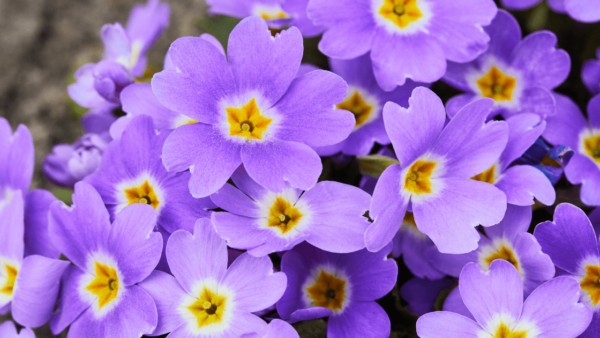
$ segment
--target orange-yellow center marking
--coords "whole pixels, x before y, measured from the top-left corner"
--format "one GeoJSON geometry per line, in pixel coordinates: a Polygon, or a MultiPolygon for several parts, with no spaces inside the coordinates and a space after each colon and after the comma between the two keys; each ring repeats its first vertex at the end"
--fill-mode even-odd
{"type": "Polygon", "coordinates": [[[14,286],[17,278],[18,270],[15,266],[8,264],[5,263],[4,266],[6,279],[4,285],[0,286],[0,293],[3,293],[9,296],[13,294],[14,290],[14,286]]]}
{"type": "Polygon", "coordinates": [[[276,228],[283,234],[285,234],[292,230],[299,223],[303,216],[303,215],[296,207],[283,197],[277,196],[269,211],[269,214],[267,222],[268,226],[276,228]]]}
{"type": "Polygon", "coordinates": [[[155,209],[159,208],[160,202],[154,189],[148,180],[145,180],[141,185],[132,187],[124,190],[125,195],[129,205],[137,203],[146,204],[150,205],[155,209]]]}
{"type": "Polygon", "coordinates": [[[194,303],[187,308],[195,318],[198,328],[203,328],[210,325],[217,324],[223,321],[224,313],[226,309],[226,297],[215,292],[205,287],[200,294],[200,295],[194,303]]]}
{"type": "Polygon", "coordinates": [[[306,290],[310,299],[314,306],[323,307],[327,308],[333,311],[339,311],[343,309],[344,305],[347,285],[345,280],[323,270],[321,270],[318,276],[313,284],[309,286],[306,290]]]}
{"type": "Polygon", "coordinates": [[[595,133],[594,135],[588,136],[583,139],[584,151],[596,164],[600,165],[600,133],[595,133]]]}
{"type": "Polygon", "coordinates": [[[580,284],[581,289],[588,295],[590,301],[594,307],[600,305],[600,265],[587,265],[585,268],[585,276],[581,279],[580,284]]]}
{"type": "Polygon", "coordinates": [[[497,328],[495,334],[494,332],[493,338],[527,338],[529,332],[525,331],[517,331],[512,329],[507,325],[505,323],[501,323],[497,328]]]}
{"type": "Polygon", "coordinates": [[[226,109],[230,136],[234,136],[248,140],[262,140],[264,135],[273,119],[263,116],[254,98],[241,107],[227,107],[226,109]]]}
{"type": "Polygon", "coordinates": [[[491,167],[479,174],[478,174],[471,178],[475,180],[492,184],[496,183],[497,175],[497,167],[496,165],[492,165],[491,167]]]}
{"type": "Polygon", "coordinates": [[[514,77],[506,74],[494,65],[489,71],[476,81],[482,96],[494,99],[496,101],[511,101],[513,98],[513,94],[518,80],[514,77]]]}
{"type": "Polygon", "coordinates": [[[94,264],[95,278],[84,288],[96,297],[98,306],[101,309],[115,300],[118,296],[120,289],[120,281],[116,269],[102,263],[96,261],[94,264]]]}
{"type": "Polygon", "coordinates": [[[337,105],[337,108],[346,110],[350,112],[354,115],[355,119],[355,128],[359,128],[367,122],[368,122],[374,111],[374,107],[357,91],[354,91],[346,97],[344,101],[337,105]]]}
{"type": "Polygon", "coordinates": [[[437,165],[437,163],[433,161],[421,160],[417,160],[412,164],[407,173],[404,183],[404,188],[411,193],[416,194],[428,194],[432,192],[432,188],[431,177],[437,165]]]}
{"type": "Polygon", "coordinates": [[[400,28],[403,29],[422,18],[423,14],[418,5],[419,0],[385,0],[379,10],[379,14],[386,19],[390,21],[400,28]]]}

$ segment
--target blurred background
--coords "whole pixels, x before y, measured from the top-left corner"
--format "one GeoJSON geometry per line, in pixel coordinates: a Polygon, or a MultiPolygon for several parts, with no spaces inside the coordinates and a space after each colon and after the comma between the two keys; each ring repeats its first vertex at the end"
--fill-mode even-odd
{"type": "MultiPolygon", "coordinates": [[[[36,174],[33,187],[50,189],[60,196],[60,190],[42,178],[40,167],[43,159],[51,150],[54,145],[73,142],[83,133],[79,119],[85,111],[69,99],[65,88],[74,81],[73,73],[83,64],[100,60],[103,50],[100,31],[103,24],[118,22],[125,24],[131,7],[140,0],[0,0],[0,116],[6,117],[14,128],[19,124],[26,124],[33,134],[36,150],[36,174]]],[[[596,48],[600,47],[600,24],[583,24],[549,10],[544,3],[530,10],[521,12],[512,12],[518,19],[525,35],[537,30],[548,29],[557,34],[559,41],[558,46],[571,54],[572,68],[569,78],[557,91],[570,96],[583,108],[591,97],[581,83],[580,77],[583,61],[594,58],[596,48]]],[[[169,27],[151,50],[149,64],[154,70],[160,70],[166,50],[172,41],[181,36],[198,35],[205,32],[211,33],[224,43],[237,20],[223,17],[209,17],[204,0],[163,0],[171,4],[171,18],[169,27]]],[[[387,297],[380,301],[392,316],[393,337],[414,337],[414,316],[402,308],[397,297],[387,297]]],[[[305,45],[305,61],[327,68],[327,60],[316,49],[318,39],[309,39],[305,45]]],[[[324,335],[324,321],[315,321],[301,324],[297,327],[304,337],[316,337],[324,335]]],[[[433,84],[433,90],[445,100],[457,92],[442,83],[433,84]]],[[[567,191],[558,194],[567,199],[578,199],[578,192],[567,191]]],[[[552,214],[548,209],[540,219],[548,217],[552,214]]],[[[48,333],[38,332],[42,338],[48,333]]]]}

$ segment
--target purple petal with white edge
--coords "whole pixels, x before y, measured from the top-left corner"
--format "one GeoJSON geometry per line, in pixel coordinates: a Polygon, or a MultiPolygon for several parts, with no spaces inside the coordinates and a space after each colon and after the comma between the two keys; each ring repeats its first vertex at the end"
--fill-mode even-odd
{"type": "Polygon", "coordinates": [[[436,2],[432,7],[433,14],[436,18],[430,21],[428,29],[431,35],[435,37],[444,50],[447,59],[454,62],[468,62],[473,60],[487,49],[490,38],[487,33],[481,28],[490,24],[497,13],[497,7],[492,0],[461,0],[450,3],[446,2],[436,2]],[[465,10],[468,10],[469,15],[464,15],[465,10]]]}
{"type": "Polygon", "coordinates": [[[257,258],[245,253],[238,257],[231,265],[227,271],[221,282],[228,287],[231,288],[235,295],[233,300],[236,305],[236,308],[242,311],[255,312],[265,309],[274,304],[281,298],[286,288],[287,279],[285,274],[281,272],[273,272],[273,264],[268,256],[257,258]]]}
{"type": "Polygon", "coordinates": [[[273,37],[265,21],[258,17],[250,17],[243,20],[234,28],[229,37],[228,46],[228,59],[236,81],[238,90],[243,93],[257,91],[272,104],[278,101],[283,95],[298,72],[303,53],[303,43],[302,36],[298,29],[294,27],[282,31],[273,37]]]}
{"type": "Polygon", "coordinates": [[[547,89],[553,89],[565,81],[570,71],[570,57],[564,50],[556,49],[557,38],[551,31],[539,31],[526,36],[513,52],[513,60],[512,65],[523,72],[530,83],[535,84],[547,89]]]}
{"type": "Polygon", "coordinates": [[[85,272],[88,268],[88,258],[90,253],[106,248],[111,229],[109,215],[99,194],[92,186],[85,182],[80,182],[75,185],[75,191],[73,195],[73,206],[69,208],[59,201],[51,205],[49,216],[49,233],[54,246],[72,262],[85,272]]]}
{"type": "Polygon", "coordinates": [[[546,122],[538,115],[534,114],[523,113],[511,117],[506,120],[509,132],[508,141],[505,149],[500,157],[501,170],[503,170],[513,162],[524,154],[526,150],[530,148],[541,135],[546,126],[546,122]]]}
{"type": "Polygon", "coordinates": [[[352,131],[355,124],[355,120],[352,114],[344,110],[333,109],[334,105],[344,100],[348,87],[344,80],[339,76],[333,73],[321,70],[315,70],[300,76],[292,82],[286,94],[274,107],[282,116],[282,122],[277,131],[277,138],[305,143],[313,147],[332,145],[345,140],[352,131]]]}
{"type": "Polygon", "coordinates": [[[7,258],[19,261],[23,260],[24,248],[24,230],[25,226],[24,221],[24,203],[21,190],[14,191],[10,190],[0,201],[0,219],[2,219],[2,226],[0,226],[0,255],[7,258]]]}
{"type": "Polygon", "coordinates": [[[470,263],[466,265],[461,273],[459,281],[459,288],[462,299],[469,310],[479,324],[484,327],[499,313],[505,313],[516,319],[520,318],[523,301],[523,286],[521,278],[518,272],[512,264],[504,260],[494,260],[490,266],[488,271],[486,272],[481,269],[478,263],[470,263]]]}
{"type": "Polygon", "coordinates": [[[535,324],[540,336],[575,337],[585,331],[592,319],[592,311],[586,305],[579,303],[580,293],[579,283],[574,278],[567,276],[562,276],[553,279],[543,284],[531,293],[523,305],[523,311],[521,316],[521,320],[527,321],[535,324]]]}
{"type": "Polygon", "coordinates": [[[508,203],[519,206],[533,205],[535,203],[534,198],[538,201],[545,205],[552,205],[556,198],[556,194],[553,185],[543,173],[535,167],[528,165],[516,165],[509,168],[504,172],[499,180],[495,185],[506,194],[508,203]]]}
{"type": "Polygon", "coordinates": [[[599,256],[597,239],[592,225],[585,213],[580,209],[573,205],[566,203],[561,203],[555,209],[553,222],[548,221],[538,224],[534,231],[534,235],[540,244],[544,252],[550,256],[557,267],[572,274],[578,274],[581,262],[587,258],[599,256]]]}
{"type": "Polygon", "coordinates": [[[471,93],[465,94],[460,94],[453,97],[448,100],[446,104],[446,108],[448,116],[452,118],[464,107],[474,101],[479,99],[479,97],[471,93]]]}
{"type": "Polygon", "coordinates": [[[444,51],[442,47],[432,36],[421,33],[408,35],[391,35],[384,27],[379,27],[373,41],[371,56],[373,63],[375,76],[381,88],[387,91],[394,89],[397,85],[403,85],[407,78],[419,82],[431,83],[441,79],[446,70],[446,60],[444,51]],[[398,62],[398,55],[402,55],[402,62],[398,62]],[[423,67],[422,64],[427,64],[427,67],[423,67]]]}
{"type": "Polygon", "coordinates": [[[371,198],[369,194],[354,186],[331,181],[318,182],[314,188],[306,192],[301,196],[301,200],[305,201],[310,209],[313,217],[309,230],[310,234],[306,240],[311,244],[325,251],[337,253],[347,253],[365,248],[364,234],[369,222],[363,215],[368,211],[371,198]]]}
{"type": "Polygon", "coordinates": [[[587,107],[588,117],[589,123],[592,128],[600,128],[600,95],[596,95],[588,102],[587,107]]]}
{"type": "Polygon", "coordinates": [[[400,227],[398,220],[403,219],[408,206],[408,201],[401,197],[398,197],[389,203],[386,208],[377,215],[371,225],[367,229],[365,232],[365,246],[369,251],[374,252],[381,250],[394,239],[395,236],[400,227]]]}
{"type": "Polygon", "coordinates": [[[308,3],[307,10],[308,16],[315,25],[326,27],[319,45],[319,50],[329,57],[340,59],[352,59],[368,53],[371,48],[375,29],[375,24],[374,19],[371,13],[371,3],[364,1],[360,1],[346,2],[342,3],[328,0],[313,0],[308,3]]]}
{"type": "Polygon", "coordinates": [[[241,158],[244,166],[249,176],[256,182],[273,191],[280,191],[285,188],[287,183],[296,188],[307,190],[315,185],[322,170],[322,166],[321,159],[314,150],[305,144],[294,142],[278,140],[274,142],[254,145],[249,145],[242,148],[241,153],[241,158]]]}
{"type": "Polygon", "coordinates": [[[285,321],[278,319],[273,319],[268,325],[267,331],[264,333],[263,338],[281,338],[279,337],[294,338],[299,337],[298,332],[290,324],[285,321]]]}
{"type": "Polygon", "coordinates": [[[34,148],[32,136],[28,128],[22,125],[18,126],[13,135],[11,128],[6,119],[0,117],[0,180],[2,187],[8,187],[21,190],[25,193],[29,188],[33,176],[34,160],[34,148]]]}
{"type": "Polygon", "coordinates": [[[219,111],[218,102],[223,98],[235,94],[235,82],[234,77],[225,57],[218,48],[211,43],[200,37],[184,37],[178,39],[170,46],[169,53],[172,61],[179,71],[168,70],[155,74],[152,80],[152,89],[159,102],[167,108],[205,123],[216,123],[219,111]]]}
{"type": "Polygon", "coordinates": [[[406,109],[393,102],[386,103],[383,109],[383,117],[387,133],[390,137],[392,143],[397,157],[402,166],[406,166],[429,149],[433,144],[442,131],[446,120],[446,116],[443,104],[440,98],[433,92],[429,89],[424,87],[417,87],[413,91],[409,101],[409,108],[406,109]]]}
{"type": "Polygon", "coordinates": [[[565,145],[570,147],[573,149],[578,149],[579,133],[587,126],[587,122],[578,106],[568,97],[560,94],[555,93],[554,96],[556,103],[556,114],[552,116],[548,116],[546,120],[547,124],[546,128],[544,131],[543,136],[546,140],[554,145],[565,145]]]}
{"type": "Polygon", "coordinates": [[[480,236],[474,227],[478,225],[490,226],[499,223],[502,219],[506,210],[506,197],[504,193],[492,185],[474,180],[465,179],[445,178],[443,181],[444,187],[437,197],[412,202],[415,221],[419,230],[430,237],[440,252],[456,254],[465,253],[475,250],[480,236]]]}
{"type": "Polygon", "coordinates": [[[542,283],[554,277],[555,273],[555,268],[550,256],[542,252],[542,248],[533,235],[526,232],[524,232],[514,237],[513,242],[515,252],[519,255],[520,265],[525,277],[524,286],[525,294],[529,294],[538,286],[542,283]]]}
{"type": "Polygon", "coordinates": [[[70,265],[63,274],[61,291],[60,291],[57,310],[50,322],[50,327],[53,334],[56,335],[63,331],[70,325],[87,309],[91,307],[90,303],[82,299],[79,289],[82,278],[86,277],[86,273],[81,270],[74,265],[70,265]]]}
{"type": "Polygon", "coordinates": [[[145,290],[154,300],[156,305],[158,316],[158,323],[151,335],[161,335],[171,332],[183,323],[183,319],[177,309],[180,305],[180,301],[186,294],[174,277],[161,271],[153,271],[151,275],[138,285],[145,290]]]}
{"type": "Polygon", "coordinates": [[[216,234],[210,221],[206,219],[200,219],[196,223],[193,235],[187,231],[181,230],[177,231],[170,236],[167,243],[166,252],[167,258],[171,271],[181,286],[189,293],[194,292],[193,285],[197,282],[207,278],[213,278],[219,280],[225,274],[227,267],[227,248],[225,242],[216,234]]]}
{"type": "Polygon", "coordinates": [[[600,6],[595,2],[591,0],[584,1],[584,0],[575,1],[573,0],[564,0],[564,7],[568,14],[572,17],[578,21],[589,23],[600,21],[600,6]]]}
{"type": "Polygon", "coordinates": [[[100,320],[96,316],[93,310],[89,309],[70,326],[68,337],[87,337],[92,338],[115,337],[139,337],[145,334],[149,334],[156,328],[158,316],[155,303],[151,296],[140,286],[134,285],[127,288],[123,293],[120,300],[119,305],[109,312],[100,320]]]}
{"type": "MultiPolygon", "coordinates": [[[[510,56],[512,52],[521,40],[522,34],[518,21],[509,13],[499,9],[491,24],[485,27],[485,31],[490,37],[489,47],[485,54],[493,55],[506,63],[510,63],[510,56]]],[[[515,0],[519,2],[524,2],[528,0],[515,0]]],[[[540,0],[532,0],[536,2],[540,0]]]]}
{"type": "Polygon", "coordinates": [[[330,316],[328,321],[327,330],[327,336],[332,337],[389,337],[391,329],[391,325],[389,317],[383,308],[378,304],[374,302],[358,302],[347,308],[342,314],[330,316]]]}
{"type": "Polygon", "coordinates": [[[456,313],[447,311],[436,311],[422,315],[417,321],[417,333],[419,337],[426,338],[452,337],[477,338],[482,330],[480,326],[473,320],[456,313]]]}
{"type": "Polygon", "coordinates": [[[449,177],[471,177],[488,169],[499,157],[507,144],[508,136],[508,127],[504,121],[495,121],[484,123],[493,105],[493,101],[489,99],[479,99],[462,108],[444,129],[430,152],[445,157],[447,167],[445,175],[449,177]]]}
{"type": "Polygon", "coordinates": [[[583,82],[590,93],[595,94],[600,93],[600,60],[588,60],[583,64],[581,77],[583,82]]]}
{"type": "Polygon", "coordinates": [[[12,317],[20,324],[24,326],[34,328],[42,326],[51,318],[57,298],[59,290],[61,278],[65,270],[70,264],[66,261],[62,261],[37,255],[31,255],[24,259],[16,280],[16,286],[11,306],[12,317]]]}
{"type": "Polygon", "coordinates": [[[12,322],[8,320],[0,324],[0,336],[10,338],[35,338],[35,333],[31,329],[27,328],[22,328],[18,334],[16,327],[12,322]]]}
{"type": "Polygon", "coordinates": [[[52,204],[57,201],[53,194],[45,190],[32,190],[26,195],[25,210],[25,256],[36,254],[57,259],[60,253],[53,245],[50,239],[48,214],[52,204]]]}
{"type": "Polygon", "coordinates": [[[208,125],[197,123],[178,128],[171,133],[166,140],[163,149],[163,164],[168,171],[184,171],[190,168],[191,176],[189,184],[191,195],[197,198],[209,196],[223,186],[241,163],[239,145],[225,140],[218,130],[208,125]],[[220,161],[215,161],[216,157],[220,161]]]}
{"type": "Polygon", "coordinates": [[[507,207],[506,212],[502,221],[495,225],[485,228],[485,233],[492,238],[497,238],[504,237],[510,239],[521,233],[528,231],[532,218],[532,208],[528,206],[522,207],[508,204],[507,207]]]}
{"type": "Polygon", "coordinates": [[[249,217],[259,217],[260,213],[258,208],[253,199],[240,190],[229,184],[225,184],[221,189],[210,196],[210,199],[220,208],[237,215],[249,217]]]}
{"type": "Polygon", "coordinates": [[[115,61],[122,59],[128,60],[131,52],[131,42],[121,23],[115,23],[113,24],[105,24],[101,30],[101,34],[105,49],[104,58],[108,60],[115,61]]]}
{"type": "Polygon", "coordinates": [[[362,249],[361,251],[345,255],[338,256],[337,264],[345,267],[348,272],[352,285],[352,301],[365,302],[374,301],[383,297],[391,291],[396,283],[398,274],[398,268],[394,259],[387,257],[387,249],[376,253],[372,253],[362,249]]]}
{"type": "Polygon", "coordinates": [[[535,86],[524,89],[521,95],[520,109],[519,111],[513,110],[504,110],[504,115],[507,117],[519,113],[531,113],[536,114],[544,118],[556,114],[556,102],[554,94],[551,90],[543,88],[540,86],[535,86]]]}
{"type": "Polygon", "coordinates": [[[151,206],[144,204],[132,204],[121,211],[117,216],[112,226],[108,244],[111,253],[117,257],[118,261],[119,269],[123,276],[123,284],[127,286],[138,283],[147,278],[156,267],[160,259],[163,245],[162,236],[157,232],[153,232],[156,225],[157,218],[157,214],[151,206]]]}

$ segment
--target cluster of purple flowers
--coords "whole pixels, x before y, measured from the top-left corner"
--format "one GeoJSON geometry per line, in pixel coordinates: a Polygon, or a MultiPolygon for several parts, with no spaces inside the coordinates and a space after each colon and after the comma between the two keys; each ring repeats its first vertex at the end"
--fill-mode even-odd
{"type": "MultiPolygon", "coordinates": [[[[393,321],[378,300],[391,293],[419,318],[415,330],[420,337],[598,337],[600,333],[600,212],[586,213],[572,204],[558,204],[553,219],[530,228],[533,208],[556,203],[556,185],[563,173],[570,184],[581,185],[581,200],[587,207],[600,205],[600,62],[587,61],[581,78],[592,94],[586,117],[570,98],[554,91],[571,72],[570,58],[551,31],[539,31],[523,37],[517,20],[490,0],[213,0],[208,1],[212,13],[242,18],[229,36],[226,49],[213,35],[179,38],[170,45],[162,72],[148,72],[146,53],[168,24],[169,6],[157,0],[134,7],[126,27],[112,23],[101,28],[105,51],[102,61],[80,67],[68,92],[73,100],[88,110],[82,121],[86,133],[72,145],[58,145],[43,163],[43,171],[53,183],[74,189],[70,207],[43,190],[30,190],[34,164],[33,138],[24,125],[13,131],[5,119],[0,119],[0,314],[9,314],[13,321],[0,324],[0,337],[34,337],[33,329],[46,325],[57,335],[67,331],[67,337],[132,337],[168,335],[172,337],[298,337],[293,324],[326,317],[328,337],[389,337],[393,321]],[[333,182],[321,162],[326,156],[341,165],[356,161],[364,170],[359,182],[333,182]],[[303,64],[303,38],[321,36],[318,49],[330,59],[330,71],[303,64]],[[461,92],[445,104],[428,86],[439,79],[461,92]],[[415,277],[398,286],[399,265],[415,277]]],[[[592,0],[549,0],[551,7],[583,22],[600,21],[600,5],[592,0]]],[[[540,1],[502,1],[507,8],[523,9],[540,1]]]]}

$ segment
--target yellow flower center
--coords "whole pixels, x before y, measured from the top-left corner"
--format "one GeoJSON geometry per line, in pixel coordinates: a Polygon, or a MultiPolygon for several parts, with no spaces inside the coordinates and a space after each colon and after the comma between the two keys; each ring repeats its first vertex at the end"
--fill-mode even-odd
{"type": "Polygon", "coordinates": [[[273,119],[263,116],[254,98],[243,106],[239,107],[227,107],[226,109],[228,122],[230,127],[229,131],[231,136],[235,136],[247,140],[262,140],[264,134],[267,130],[273,119]]]}
{"type": "Polygon", "coordinates": [[[404,189],[414,194],[428,194],[432,192],[431,177],[437,165],[437,163],[433,161],[421,160],[417,160],[412,164],[407,173],[405,178],[404,185],[404,189]]]}
{"type": "Polygon", "coordinates": [[[493,336],[493,338],[527,338],[528,334],[527,330],[523,331],[517,331],[512,329],[507,325],[505,323],[501,322],[493,336]]]}
{"type": "Polygon", "coordinates": [[[350,112],[354,115],[355,119],[355,128],[359,128],[370,120],[374,111],[374,107],[363,97],[359,91],[354,91],[348,95],[344,101],[337,105],[337,108],[346,110],[350,112]]]}
{"type": "Polygon", "coordinates": [[[284,11],[282,9],[270,12],[266,11],[263,11],[259,13],[260,17],[265,20],[270,20],[285,19],[289,18],[289,15],[284,11]]]}
{"type": "Polygon", "coordinates": [[[488,183],[493,184],[496,182],[497,176],[497,167],[496,165],[492,165],[492,166],[483,172],[472,177],[473,180],[475,180],[488,183]]]}
{"type": "Polygon", "coordinates": [[[516,253],[512,247],[509,243],[503,240],[496,242],[490,246],[483,248],[480,253],[480,259],[481,265],[485,268],[489,268],[493,261],[499,259],[504,260],[510,263],[520,272],[520,265],[518,257],[516,253]]]}
{"type": "Polygon", "coordinates": [[[404,29],[424,16],[418,5],[419,0],[384,0],[382,5],[379,10],[379,14],[386,19],[390,21],[400,28],[404,29]]]}
{"type": "Polygon", "coordinates": [[[583,138],[584,151],[596,164],[600,165],[600,133],[595,133],[590,136],[583,138]]]}
{"type": "Polygon", "coordinates": [[[281,233],[281,234],[285,234],[292,230],[299,223],[303,216],[303,214],[293,205],[289,201],[279,195],[275,200],[270,209],[268,218],[267,222],[268,226],[278,229],[281,233]]]}
{"type": "Polygon", "coordinates": [[[16,280],[18,272],[18,270],[15,266],[5,263],[4,265],[5,275],[4,281],[5,279],[4,285],[0,285],[0,292],[9,296],[13,296],[12,295],[14,291],[14,287],[16,280]]]}
{"type": "Polygon", "coordinates": [[[95,274],[95,278],[84,288],[97,298],[97,306],[101,309],[115,300],[118,296],[120,289],[120,282],[118,274],[115,268],[113,268],[105,264],[96,261],[94,266],[95,274]]]}
{"type": "Polygon", "coordinates": [[[494,99],[496,101],[511,101],[513,98],[513,93],[516,87],[517,81],[515,77],[506,74],[494,65],[489,71],[476,81],[482,96],[494,99]]]}
{"type": "Polygon", "coordinates": [[[323,270],[320,270],[320,272],[313,284],[306,288],[306,291],[311,301],[314,306],[323,307],[327,308],[335,312],[342,310],[344,305],[346,293],[346,281],[342,278],[338,277],[323,270]]]}
{"type": "Polygon", "coordinates": [[[160,201],[154,189],[148,180],[146,180],[140,185],[125,189],[124,193],[129,205],[137,203],[146,204],[152,206],[155,210],[160,206],[160,201]]]}
{"type": "Polygon", "coordinates": [[[600,303],[600,265],[587,265],[585,268],[585,276],[581,279],[580,284],[581,289],[586,293],[590,301],[594,307],[598,306],[600,303]]]}
{"type": "Polygon", "coordinates": [[[205,287],[200,294],[196,301],[187,308],[194,317],[195,317],[198,328],[203,328],[210,325],[217,324],[223,321],[224,315],[226,308],[226,297],[215,292],[205,287]]]}

